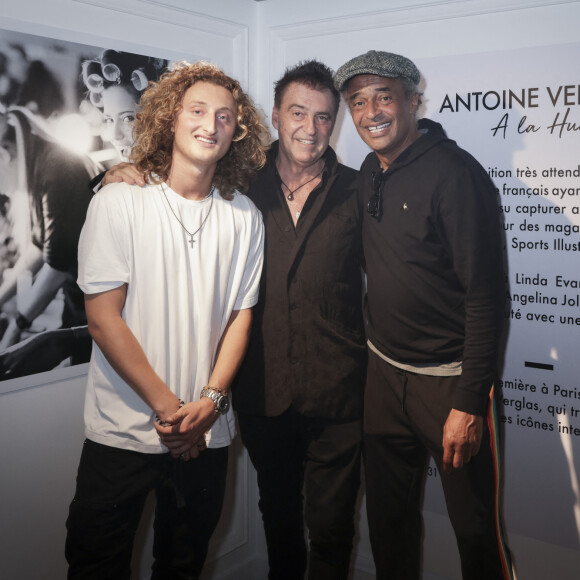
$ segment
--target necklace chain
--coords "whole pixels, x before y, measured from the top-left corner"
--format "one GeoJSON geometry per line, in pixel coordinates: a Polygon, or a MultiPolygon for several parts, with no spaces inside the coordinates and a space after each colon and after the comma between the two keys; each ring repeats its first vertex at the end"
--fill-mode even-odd
{"type": "Polygon", "coordinates": [[[306,185],[310,183],[319,177],[323,172],[325,168],[323,164],[322,170],[313,177],[299,186],[292,190],[290,188],[282,179],[278,171],[278,175],[282,184],[289,192],[286,197],[289,201],[293,201],[294,197],[294,193],[306,185]]]}
{"type": "Polygon", "coordinates": [[[209,192],[204,199],[207,199],[207,197],[211,197],[210,207],[206,215],[203,219],[200,225],[194,232],[190,232],[179,218],[175,212],[167,196],[163,183],[161,183],[161,188],[167,203],[171,211],[171,212],[182,228],[189,237],[189,241],[188,242],[192,248],[195,241],[193,238],[202,229],[206,222],[213,206],[213,195],[215,188],[213,184],[209,192]]]}
{"type": "Polygon", "coordinates": [[[296,219],[296,221],[298,220],[301,214],[304,204],[300,205],[298,202],[293,199],[288,199],[288,202],[290,206],[291,206],[295,204],[296,209],[294,211],[296,219]]]}

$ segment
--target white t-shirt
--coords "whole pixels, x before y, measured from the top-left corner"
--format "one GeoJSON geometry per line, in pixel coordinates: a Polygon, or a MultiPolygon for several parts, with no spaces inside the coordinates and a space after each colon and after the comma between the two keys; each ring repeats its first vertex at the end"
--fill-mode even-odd
{"type": "MultiPolygon", "coordinates": [[[[142,347],[152,367],[177,397],[187,402],[198,400],[202,388],[208,383],[218,343],[233,310],[249,308],[257,302],[263,255],[263,225],[261,213],[246,196],[236,193],[232,201],[224,200],[216,190],[212,196],[201,201],[187,200],[165,185],[165,196],[160,186],[150,185],[144,188],[115,183],[104,188],[92,199],[79,243],[79,269],[78,284],[85,294],[103,292],[127,284],[127,296],[122,316],[142,347]],[[195,232],[207,215],[206,221],[194,238],[193,249],[177,217],[190,232],[195,232]]],[[[147,453],[166,452],[154,428],[155,413],[114,370],[94,342],[86,394],[84,418],[87,438],[102,444],[147,453]]],[[[228,446],[236,432],[232,408],[228,413],[219,417],[206,438],[209,447],[228,446]]]]}

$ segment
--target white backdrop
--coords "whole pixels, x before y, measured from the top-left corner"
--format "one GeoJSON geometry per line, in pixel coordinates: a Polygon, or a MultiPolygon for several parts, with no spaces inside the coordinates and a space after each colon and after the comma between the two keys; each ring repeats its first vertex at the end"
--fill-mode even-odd
{"type": "Polygon", "coordinates": [[[505,509],[508,528],[544,541],[579,549],[580,503],[578,480],[580,469],[580,299],[580,76],[571,63],[580,61],[580,44],[547,47],[420,61],[427,83],[427,114],[444,124],[450,136],[475,155],[494,179],[504,223],[511,302],[506,301],[507,342],[502,379],[503,383],[506,476],[505,509]],[[525,104],[511,103],[493,108],[503,94],[511,90],[525,104]],[[465,99],[471,93],[471,111],[461,104],[455,113],[456,94],[465,99]],[[479,107],[474,107],[475,92],[481,92],[479,107]]]}

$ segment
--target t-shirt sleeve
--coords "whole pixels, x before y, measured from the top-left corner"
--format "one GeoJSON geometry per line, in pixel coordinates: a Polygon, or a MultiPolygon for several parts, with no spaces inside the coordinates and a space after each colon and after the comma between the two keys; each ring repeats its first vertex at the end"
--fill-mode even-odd
{"type": "Polygon", "coordinates": [[[89,206],[85,223],[82,230],[79,242],[78,258],[79,270],[77,283],[85,294],[92,294],[111,290],[129,282],[130,276],[130,264],[131,246],[130,225],[125,194],[127,186],[123,184],[112,184],[95,195],[89,206]]]}
{"type": "Polygon", "coordinates": [[[250,308],[256,304],[258,300],[260,280],[263,263],[264,237],[264,228],[262,216],[259,210],[252,203],[251,230],[248,254],[241,285],[234,307],[235,310],[250,308]]]}

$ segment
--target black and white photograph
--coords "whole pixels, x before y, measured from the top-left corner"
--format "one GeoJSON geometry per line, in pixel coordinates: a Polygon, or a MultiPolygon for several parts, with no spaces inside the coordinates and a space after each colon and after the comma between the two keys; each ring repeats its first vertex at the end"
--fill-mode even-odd
{"type": "Polygon", "coordinates": [[[83,295],[76,283],[78,241],[88,205],[99,183],[99,176],[111,165],[128,159],[132,142],[132,126],[140,97],[150,81],[157,80],[169,62],[159,58],[0,30],[0,382],[86,362],[90,359],[91,342],[86,323],[83,295]]]}

